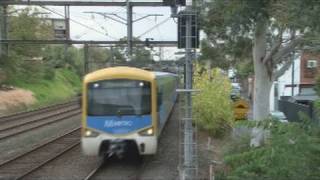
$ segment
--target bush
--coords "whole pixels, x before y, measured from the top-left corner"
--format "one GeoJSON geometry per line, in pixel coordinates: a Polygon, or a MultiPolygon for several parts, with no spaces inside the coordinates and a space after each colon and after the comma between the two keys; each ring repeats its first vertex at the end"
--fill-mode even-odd
{"type": "Polygon", "coordinates": [[[193,104],[194,116],[200,128],[208,131],[211,135],[218,136],[222,136],[231,129],[233,122],[233,114],[232,103],[230,99],[231,84],[226,76],[222,74],[219,69],[213,69],[210,71],[208,71],[202,67],[198,66],[197,65],[194,77],[194,88],[200,90],[201,92],[195,95],[193,99],[193,104]]]}
{"type": "Polygon", "coordinates": [[[225,163],[229,170],[225,172],[220,172],[219,179],[289,179],[319,179],[320,175],[320,128],[312,126],[307,126],[303,123],[283,123],[273,120],[266,120],[259,125],[270,131],[270,137],[264,145],[258,148],[252,148],[248,147],[249,139],[247,139],[234,144],[231,140],[229,150],[225,155],[225,163]],[[244,148],[235,148],[235,146],[239,147],[239,143],[240,142],[242,143],[244,148]]]}

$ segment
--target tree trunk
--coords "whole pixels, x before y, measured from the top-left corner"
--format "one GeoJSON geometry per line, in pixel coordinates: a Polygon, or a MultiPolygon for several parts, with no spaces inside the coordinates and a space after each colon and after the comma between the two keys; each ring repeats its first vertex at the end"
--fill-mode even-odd
{"type": "Polygon", "coordinates": [[[266,48],[267,44],[266,35],[267,25],[265,21],[261,21],[261,22],[257,24],[257,27],[255,33],[253,50],[254,68],[255,73],[254,84],[254,89],[253,112],[253,119],[256,120],[261,120],[265,119],[268,115],[270,106],[268,105],[270,104],[269,100],[270,92],[273,80],[272,75],[272,73],[267,73],[269,72],[273,72],[268,69],[268,68],[263,62],[263,60],[266,55],[266,48]]]}
{"type": "MultiPolygon", "coordinates": [[[[253,53],[254,65],[255,76],[254,83],[253,118],[253,119],[258,121],[263,120],[268,117],[270,105],[269,99],[272,83],[272,69],[270,70],[266,64],[263,63],[263,60],[266,55],[266,51],[267,43],[266,36],[267,26],[266,21],[262,20],[257,24],[254,39],[253,53]]],[[[250,144],[251,146],[256,147],[260,146],[263,142],[266,136],[266,131],[260,127],[254,127],[252,130],[250,144]]]]}

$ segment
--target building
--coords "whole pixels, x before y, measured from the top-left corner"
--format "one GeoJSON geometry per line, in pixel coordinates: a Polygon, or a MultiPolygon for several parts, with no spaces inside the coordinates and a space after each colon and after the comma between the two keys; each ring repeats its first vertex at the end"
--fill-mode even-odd
{"type": "Polygon", "coordinates": [[[57,40],[63,40],[67,39],[67,31],[65,19],[55,18],[45,18],[46,22],[52,26],[54,34],[54,38],[57,40]]]}
{"type": "Polygon", "coordinates": [[[308,99],[312,99],[317,98],[315,94],[314,87],[316,79],[320,74],[320,66],[319,68],[320,60],[320,54],[306,51],[304,51],[298,55],[297,55],[292,66],[280,77],[275,81],[271,90],[270,97],[270,110],[278,110],[278,101],[282,97],[295,96],[299,99],[303,98],[308,99]]]}
{"type": "Polygon", "coordinates": [[[318,66],[320,63],[320,54],[318,53],[314,53],[310,52],[308,53],[303,53],[301,58],[300,67],[300,77],[299,94],[308,95],[314,95],[315,93],[314,89],[313,89],[316,82],[316,78],[320,75],[319,73],[320,67],[318,66]]]}

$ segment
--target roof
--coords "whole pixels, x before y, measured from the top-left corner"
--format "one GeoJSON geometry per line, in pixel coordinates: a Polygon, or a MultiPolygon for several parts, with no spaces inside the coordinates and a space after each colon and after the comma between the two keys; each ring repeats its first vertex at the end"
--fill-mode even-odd
{"type": "Polygon", "coordinates": [[[84,82],[92,82],[107,79],[112,79],[116,78],[123,79],[137,79],[149,81],[150,81],[156,78],[154,77],[156,76],[154,72],[144,70],[132,67],[120,66],[121,67],[116,67],[106,68],[87,74],[84,78],[84,82]]]}
{"type": "Polygon", "coordinates": [[[162,72],[157,71],[153,72],[155,76],[174,76],[177,75],[172,73],[166,72],[162,72]]]}

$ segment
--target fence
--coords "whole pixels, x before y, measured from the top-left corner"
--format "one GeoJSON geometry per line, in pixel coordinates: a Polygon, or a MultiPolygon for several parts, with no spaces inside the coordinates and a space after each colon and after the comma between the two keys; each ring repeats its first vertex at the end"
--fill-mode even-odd
{"type": "Polygon", "coordinates": [[[319,125],[320,125],[320,122],[319,113],[316,108],[315,109],[312,103],[311,103],[308,105],[297,103],[291,102],[284,100],[279,100],[279,110],[283,112],[285,112],[284,113],[290,122],[301,122],[302,120],[299,114],[303,113],[307,115],[313,122],[319,125]]]}

